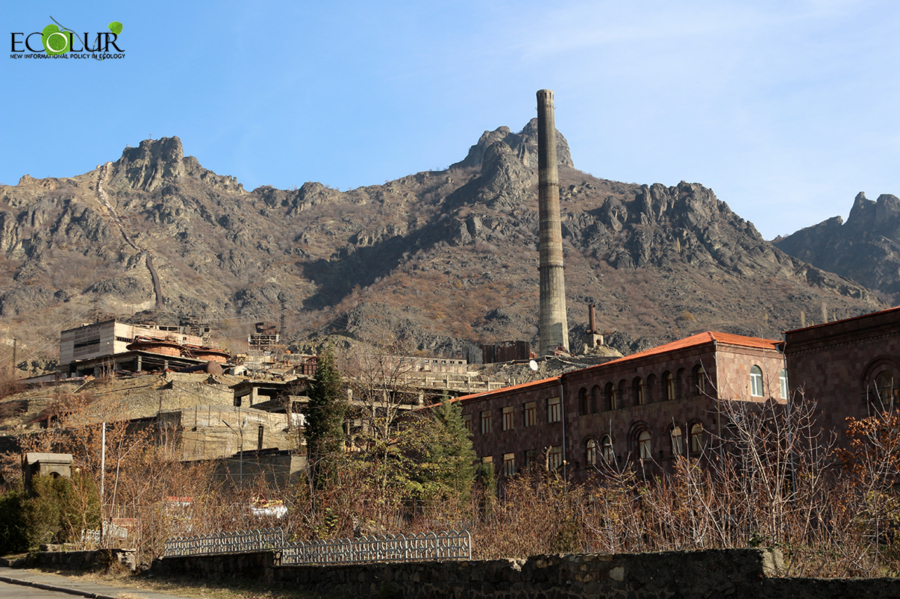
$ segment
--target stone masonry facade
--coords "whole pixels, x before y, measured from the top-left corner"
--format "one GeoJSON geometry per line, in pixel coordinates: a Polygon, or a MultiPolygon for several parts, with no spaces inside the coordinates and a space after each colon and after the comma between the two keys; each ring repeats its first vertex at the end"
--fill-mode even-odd
{"type": "Polygon", "coordinates": [[[476,454],[484,461],[492,462],[496,471],[509,476],[536,462],[565,470],[566,474],[583,480],[603,460],[635,464],[651,472],[668,471],[676,455],[699,455],[723,429],[718,400],[745,402],[786,401],[784,360],[777,341],[718,333],[703,333],[603,364],[546,379],[460,399],[464,419],[470,429],[476,454]]]}
{"type": "Polygon", "coordinates": [[[817,422],[824,430],[838,432],[839,442],[846,443],[843,433],[846,429],[848,417],[863,418],[897,404],[900,375],[900,306],[879,312],[791,331],[785,332],[785,350],[792,389],[797,391],[796,401],[816,401],[817,422]]]}

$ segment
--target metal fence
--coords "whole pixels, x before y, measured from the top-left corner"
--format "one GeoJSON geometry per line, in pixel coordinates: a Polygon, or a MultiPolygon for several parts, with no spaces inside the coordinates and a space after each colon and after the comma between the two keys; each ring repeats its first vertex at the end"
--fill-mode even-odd
{"type": "Polygon", "coordinates": [[[207,536],[179,537],[165,541],[164,557],[234,553],[268,550],[282,551],[282,565],[312,564],[346,564],[385,561],[406,562],[432,560],[471,560],[471,535],[466,531],[452,531],[434,532],[405,535],[400,534],[348,539],[294,543],[284,543],[282,529],[265,529],[261,530],[216,534],[207,536]]]}
{"type": "Polygon", "coordinates": [[[165,542],[164,556],[168,557],[248,552],[270,550],[279,550],[284,546],[283,533],[281,528],[215,534],[206,536],[176,537],[165,542]]]}
{"type": "Polygon", "coordinates": [[[400,534],[360,538],[286,544],[282,553],[282,565],[304,564],[347,564],[380,561],[462,560],[471,559],[471,538],[468,532],[447,531],[404,535],[400,534]]]}

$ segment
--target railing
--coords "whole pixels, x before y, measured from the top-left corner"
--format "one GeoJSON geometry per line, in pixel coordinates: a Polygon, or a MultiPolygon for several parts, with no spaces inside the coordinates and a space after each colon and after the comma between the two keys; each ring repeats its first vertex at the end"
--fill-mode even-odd
{"type": "Polygon", "coordinates": [[[270,550],[279,550],[284,546],[283,531],[279,529],[265,529],[250,531],[240,531],[228,533],[220,533],[206,536],[176,537],[165,542],[164,557],[170,557],[196,555],[206,555],[248,552],[270,550]]]}
{"type": "Polygon", "coordinates": [[[471,559],[471,538],[469,532],[433,532],[408,535],[390,535],[361,538],[286,544],[282,553],[282,564],[347,564],[378,561],[397,561],[402,562],[432,560],[460,560],[471,559]]]}
{"type": "Polygon", "coordinates": [[[214,534],[206,536],[180,537],[165,541],[164,557],[170,557],[235,553],[270,550],[282,552],[281,563],[285,565],[310,564],[348,564],[381,561],[409,562],[431,560],[471,560],[471,535],[466,531],[431,532],[407,535],[389,535],[351,539],[294,543],[284,543],[282,529],[265,529],[261,530],[214,534]]]}

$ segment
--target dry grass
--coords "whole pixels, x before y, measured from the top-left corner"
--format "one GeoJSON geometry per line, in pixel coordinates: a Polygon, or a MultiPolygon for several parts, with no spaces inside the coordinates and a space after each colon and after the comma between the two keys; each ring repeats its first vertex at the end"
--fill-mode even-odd
{"type": "MultiPolygon", "coordinates": [[[[76,580],[85,580],[100,584],[137,590],[165,593],[186,597],[196,597],[206,599],[338,599],[342,597],[338,595],[325,595],[299,590],[295,587],[280,585],[273,585],[261,582],[236,580],[200,580],[196,578],[178,577],[159,579],[145,573],[136,575],[128,574],[86,573],[67,571],[60,571],[55,573],[76,580]]],[[[119,599],[140,599],[139,595],[126,594],[119,594],[119,599]]]]}

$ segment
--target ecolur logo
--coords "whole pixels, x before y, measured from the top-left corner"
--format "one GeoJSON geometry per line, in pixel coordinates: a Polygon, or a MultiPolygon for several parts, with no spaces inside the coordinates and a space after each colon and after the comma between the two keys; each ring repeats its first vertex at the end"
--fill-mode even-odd
{"type": "Polygon", "coordinates": [[[87,31],[81,36],[74,31],[61,25],[51,16],[53,23],[48,25],[40,32],[34,32],[27,35],[22,32],[12,32],[11,37],[11,58],[70,58],[93,58],[100,60],[111,58],[124,58],[124,52],[116,43],[123,29],[122,23],[113,20],[108,26],[108,31],[98,32],[92,36],[87,31]],[[118,52],[110,54],[110,45],[118,52]],[[39,37],[41,48],[36,46],[39,37]]]}

